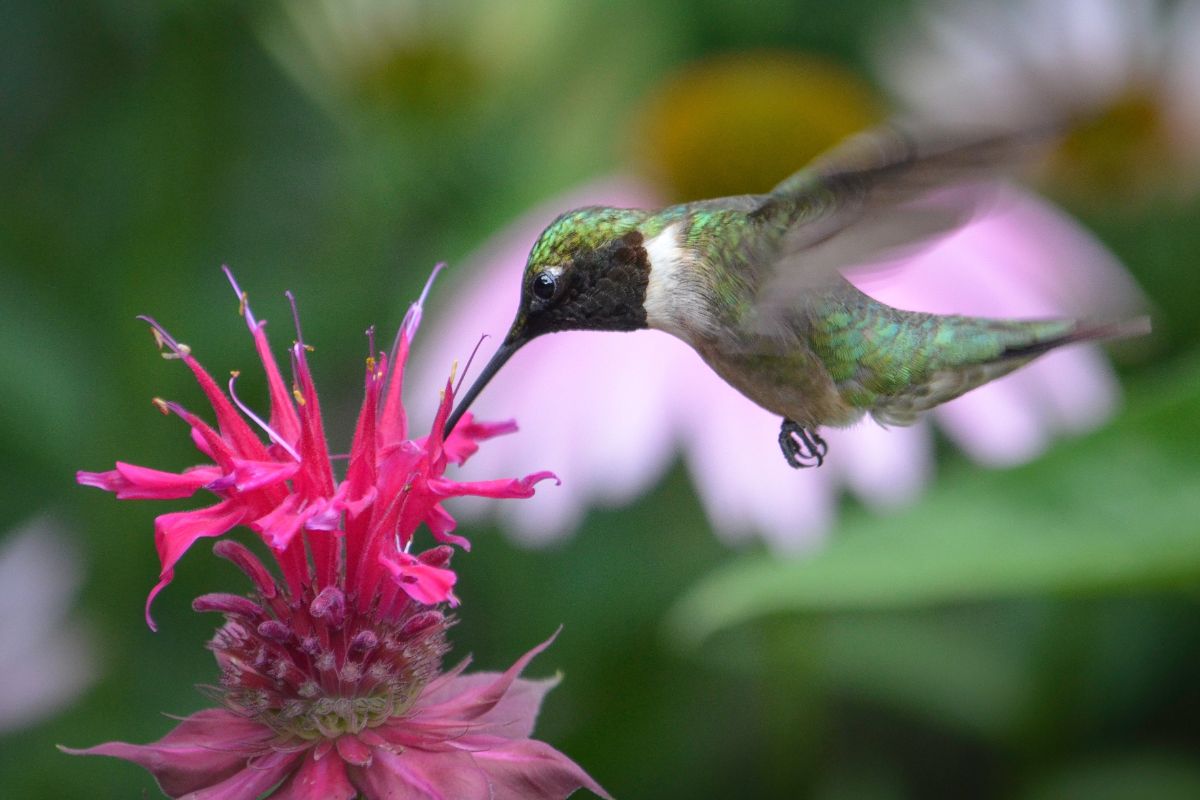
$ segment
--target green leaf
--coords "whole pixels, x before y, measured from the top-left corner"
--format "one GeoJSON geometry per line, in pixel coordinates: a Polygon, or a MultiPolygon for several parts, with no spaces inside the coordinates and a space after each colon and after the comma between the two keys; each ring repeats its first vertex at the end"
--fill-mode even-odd
{"type": "Polygon", "coordinates": [[[1200,797],[1200,769],[1190,755],[1162,753],[1122,754],[1117,757],[1071,767],[1054,774],[1021,796],[1029,800],[1139,800],[1144,797],[1159,800],[1182,800],[1200,797]]]}
{"type": "Polygon", "coordinates": [[[670,635],[683,645],[694,645],[717,631],[769,615],[929,607],[963,602],[1057,594],[1084,594],[1189,584],[1200,577],[1200,368],[1194,360],[1188,368],[1138,397],[1119,421],[1085,439],[1065,443],[1039,462],[1005,472],[986,472],[967,466],[939,480],[921,504],[894,516],[848,515],[843,526],[819,552],[803,558],[783,559],[763,554],[748,555],[704,578],[677,602],[666,619],[670,635]]]}

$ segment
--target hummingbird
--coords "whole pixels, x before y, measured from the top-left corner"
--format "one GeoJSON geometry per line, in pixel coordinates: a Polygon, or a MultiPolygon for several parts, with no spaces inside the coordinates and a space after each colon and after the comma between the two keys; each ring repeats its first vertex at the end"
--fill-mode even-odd
{"type": "Polygon", "coordinates": [[[1111,322],[1068,319],[1013,320],[914,312],[891,307],[858,290],[839,273],[845,268],[887,260],[909,248],[922,246],[964,224],[995,182],[987,174],[1029,145],[1029,136],[999,135],[964,141],[945,136],[924,136],[891,125],[853,138],[764,193],[689,202],[652,210],[592,206],[564,212],[548,226],[531,249],[523,274],[518,310],[506,337],[446,422],[447,436],[489,381],[522,346],[538,336],[566,330],[630,331],[653,328],[681,338],[724,380],[754,402],[782,418],[778,445],[792,468],[821,466],[829,450],[819,428],[851,426],[868,415],[883,426],[913,424],[921,413],[1014,370],[1050,350],[1072,343],[1148,333],[1148,318],[1111,322]]]}

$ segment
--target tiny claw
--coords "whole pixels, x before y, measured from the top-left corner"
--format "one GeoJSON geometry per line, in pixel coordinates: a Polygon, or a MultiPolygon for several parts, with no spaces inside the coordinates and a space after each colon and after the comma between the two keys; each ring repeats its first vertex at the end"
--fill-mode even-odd
{"type": "Polygon", "coordinates": [[[785,418],[782,423],[779,438],[780,448],[788,465],[795,469],[818,467],[822,465],[828,452],[828,445],[818,433],[811,431],[791,420],[785,418]]]}

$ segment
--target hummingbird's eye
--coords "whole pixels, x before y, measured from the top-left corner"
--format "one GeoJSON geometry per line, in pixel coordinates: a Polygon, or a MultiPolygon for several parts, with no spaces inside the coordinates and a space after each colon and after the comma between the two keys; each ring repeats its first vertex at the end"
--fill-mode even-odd
{"type": "Polygon", "coordinates": [[[545,301],[550,299],[554,296],[557,285],[557,279],[551,274],[547,272],[543,272],[534,279],[532,286],[532,293],[539,299],[545,301]]]}

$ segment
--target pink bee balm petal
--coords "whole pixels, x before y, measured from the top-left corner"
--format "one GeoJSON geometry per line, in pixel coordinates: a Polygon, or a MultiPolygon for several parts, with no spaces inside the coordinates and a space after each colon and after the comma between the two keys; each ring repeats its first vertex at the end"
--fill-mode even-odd
{"type": "Polygon", "coordinates": [[[213,448],[211,446],[209,441],[205,435],[204,431],[194,427],[190,430],[189,435],[194,445],[199,451],[210,459],[216,460],[213,448]]]}
{"type": "MultiPolygon", "coordinates": [[[[300,766],[281,787],[270,795],[271,800],[354,800],[357,794],[356,788],[351,784],[347,774],[346,764],[337,753],[327,753],[318,758],[314,751],[309,751],[300,766]]],[[[340,737],[345,739],[354,737],[340,737]]]]}
{"type": "Polygon", "coordinates": [[[258,461],[237,458],[233,460],[234,470],[226,474],[206,486],[210,491],[219,492],[234,488],[241,492],[246,492],[277,484],[290,479],[296,474],[300,465],[294,462],[258,461]]]}
{"type": "Polygon", "coordinates": [[[255,346],[266,375],[271,407],[269,422],[271,428],[278,432],[285,441],[293,443],[299,440],[299,421],[292,403],[292,396],[283,379],[269,344],[265,331],[266,322],[256,320],[250,308],[248,297],[240,288],[228,267],[222,267],[238,297],[242,314],[254,340],[255,346]]]}
{"type": "Polygon", "coordinates": [[[607,800],[612,800],[611,796],[580,767],[569,758],[549,745],[535,740],[522,739],[509,741],[500,741],[473,753],[474,760],[486,773],[492,788],[493,800],[561,800],[582,787],[607,800]]]}
{"type": "Polygon", "coordinates": [[[495,422],[478,422],[471,413],[467,412],[459,422],[444,443],[444,450],[449,461],[461,466],[479,450],[479,442],[516,431],[518,426],[514,420],[495,422]]]}
{"type": "Polygon", "coordinates": [[[175,564],[197,539],[223,535],[243,520],[245,510],[234,501],[226,501],[213,506],[198,510],[165,514],[158,517],[155,522],[155,542],[161,565],[160,580],[151,591],[146,601],[146,619],[151,628],[155,628],[149,612],[150,606],[156,596],[173,578],[175,564]]]}
{"type": "MultiPolygon", "coordinates": [[[[223,709],[208,709],[189,716],[158,742],[146,745],[111,742],[84,749],[60,748],[71,754],[112,756],[137,763],[153,773],[163,791],[173,798],[212,786],[246,770],[246,752],[260,748],[270,740],[274,733],[256,722],[243,718],[223,709]]],[[[275,777],[276,782],[283,775],[281,770],[275,777]]]]}
{"type": "Polygon", "coordinates": [[[117,461],[115,470],[99,473],[81,471],[77,473],[77,482],[115,493],[118,499],[174,499],[188,497],[221,475],[220,469],[209,466],[196,467],[181,473],[166,472],[117,461]]]}
{"type": "Polygon", "coordinates": [[[356,766],[369,766],[372,758],[372,749],[357,736],[353,735],[345,735],[339,737],[335,742],[338,755],[343,761],[356,766]]]}
{"type": "Polygon", "coordinates": [[[447,601],[452,605],[457,605],[458,601],[451,591],[458,577],[452,570],[431,566],[408,554],[400,552],[394,555],[381,557],[379,562],[389,570],[400,587],[415,600],[428,606],[447,601]]]}
{"type": "Polygon", "coordinates": [[[562,484],[553,472],[543,471],[517,479],[499,479],[486,481],[462,482],[440,479],[429,480],[430,491],[441,497],[455,497],[467,495],[492,498],[527,498],[533,496],[535,484],[545,480],[554,480],[558,486],[562,484]]]}
{"type": "Polygon", "coordinates": [[[457,525],[455,518],[439,504],[432,506],[423,520],[434,537],[437,541],[456,545],[470,551],[470,542],[463,537],[453,535],[452,532],[456,529],[457,525]]]}
{"type": "Polygon", "coordinates": [[[397,754],[378,747],[371,766],[367,768],[351,768],[352,781],[368,800],[492,800],[493,792],[486,773],[478,767],[469,753],[452,751],[430,752],[408,746],[397,754]]]}
{"type": "Polygon", "coordinates": [[[221,436],[226,437],[236,451],[247,457],[266,460],[266,449],[250,427],[239,415],[233,403],[227,398],[213,379],[198,361],[190,354],[190,350],[174,341],[158,323],[147,317],[142,317],[154,330],[157,339],[171,349],[190,369],[216,415],[221,436]]]}
{"type": "MultiPolygon", "coordinates": [[[[540,707],[547,693],[560,683],[560,677],[542,679],[516,678],[497,704],[489,711],[479,716],[477,720],[482,731],[488,734],[508,738],[527,738],[531,736],[540,707]]],[[[502,673],[482,672],[458,676],[436,690],[427,691],[426,696],[430,705],[446,702],[460,695],[467,695],[483,690],[502,678],[502,673]]]]}
{"type": "Polygon", "coordinates": [[[304,512],[298,510],[301,501],[298,495],[291,495],[270,512],[262,517],[253,521],[249,527],[262,534],[264,541],[275,550],[284,550],[290,545],[303,526],[306,519],[304,512]]]}
{"type": "Polygon", "coordinates": [[[421,705],[416,715],[417,719],[428,718],[447,718],[471,720],[484,716],[499,704],[520,674],[532,659],[552,644],[558,634],[557,630],[552,636],[523,655],[506,671],[497,675],[491,682],[480,685],[460,685],[447,687],[446,694],[455,689],[459,689],[461,693],[453,695],[436,705],[421,705]]]}
{"type": "Polygon", "coordinates": [[[260,797],[268,790],[277,785],[282,777],[288,774],[294,767],[294,762],[298,760],[299,754],[276,754],[259,762],[249,763],[246,768],[219,783],[184,795],[181,800],[247,800],[260,797]]]}

